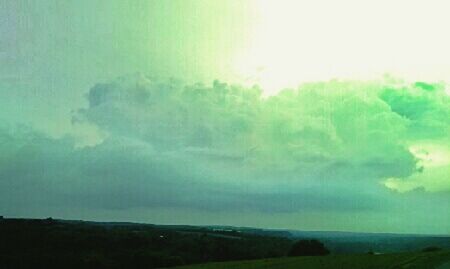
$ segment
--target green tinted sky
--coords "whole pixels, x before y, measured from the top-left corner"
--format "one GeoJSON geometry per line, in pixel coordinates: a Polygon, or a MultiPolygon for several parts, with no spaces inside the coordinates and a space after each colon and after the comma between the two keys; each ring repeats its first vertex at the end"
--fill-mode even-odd
{"type": "Polygon", "coordinates": [[[126,1],[2,1],[0,11],[0,185],[0,212],[7,216],[47,216],[104,220],[125,220],[164,223],[221,224],[304,229],[437,233],[449,233],[450,221],[450,101],[447,80],[450,73],[449,38],[444,34],[449,21],[445,1],[418,2],[402,1],[343,1],[338,4],[332,1],[201,1],[126,1]]]}
{"type": "MultiPolygon", "coordinates": [[[[128,74],[139,72],[158,78],[174,77],[190,81],[211,81],[215,78],[228,79],[231,75],[231,64],[234,52],[242,46],[245,41],[252,17],[248,5],[239,1],[136,1],[129,3],[122,1],[41,1],[2,1],[2,36],[7,37],[2,39],[1,47],[3,63],[1,69],[3,87],[10,89],[2,91],[2,99],[12,98],[30,106],[19,111],[15,108],[11,108],[18,117],[28,116],[45,118],[56,116],[45,107],[49,104],[55,109],[67,115],[67,106],[75,108],[84,103],[83,94],[95,83],[128,74]]],[[[16,102],[9,99],[5,106],[15,106],[16,102]]],[[[56,118],[59,124],[64,118],[56,118]]]]}

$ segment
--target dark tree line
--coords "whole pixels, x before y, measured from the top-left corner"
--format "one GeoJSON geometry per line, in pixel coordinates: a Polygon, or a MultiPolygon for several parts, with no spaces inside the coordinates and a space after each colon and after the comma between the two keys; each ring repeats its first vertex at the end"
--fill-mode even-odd
{"type": "Polygon", "coordinates": [[[266,258],[285,256],[293,242],[289,239],[232,232],[215,232],[211,230],[167,229],[149,225],[115,225],[111,226],[80,222],[73,222],[69,223],[51,219],[43,220],[22,220],[2,219],[0,223],[0,268],[108,268],[156,268],[215,261],[223,261],[266,258]]]}

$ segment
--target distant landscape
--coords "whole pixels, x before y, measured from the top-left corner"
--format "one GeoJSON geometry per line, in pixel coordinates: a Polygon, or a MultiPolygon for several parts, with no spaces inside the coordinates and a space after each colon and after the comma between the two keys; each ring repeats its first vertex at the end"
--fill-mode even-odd
{"type": "Polygon", "coordinates": [[[73,220],[45,219],[15,219],[3,218],[0,222],[0,268],[159,268],[192,265],[185,268],[299,268],[351,268],[390,268],[384,266],[400,266],[391,268],[433,268],[423,266],[433,266],[450,260],[450,237],[444,236],[336,232],[278,230],[223,226],[204,226],[162,225],[121,222],[97,222],[73,220]],[[294,243],[306,239],[318,239],[330,250],[330,255],[318,257],[287,257],[294,243]]]}
{"type": "Polygon", "coordinates": [[[450,269],[450,34],[450,1],[362,0],[45,0],[0,0],[0,269],[142,269],[165,268],[194,269],[450,269]]]}

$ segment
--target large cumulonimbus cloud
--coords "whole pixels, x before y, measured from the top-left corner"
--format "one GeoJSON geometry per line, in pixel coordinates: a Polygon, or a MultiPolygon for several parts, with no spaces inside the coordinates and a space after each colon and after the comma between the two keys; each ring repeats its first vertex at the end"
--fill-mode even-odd
{"type": "Polygon", "coordinates": [[[419,82],[412,85],[381,82],[332,82],[306,84],[295,90],[285,90],[274,96],[263,98],[260,89],[231,86],[215,81],[212,86],[198,85],[185,85],[175,82],[161,83],[153,82],[141,76],[118,79],[112,83],[95,85],[88,94],[89,107],[79,111],[78,119],[95,125],[113,137],[120,137],[145,144],[161,157],[183,162],[192,162],[194,166],[203,166],[213,174],[219,174],[235,172],[249,174],[277,175],[282,178],[308,179],[315,175],[326,177],[326,172],[333,170],[348,177],[348,173],[362,173],[352,177],[367,177],[380,180],[388,178],[405,178],[431,168],[423,167],[420,155],[421,145],[440,145],[442,158],[450,158],[448,150],[450,127],[450,98],[443,85],[435,85],[419,82]]]}
{"type": "Polygon", "coordinates": [[[296,212],[304,210],[337,211],[378,209],[387,205],[395,207],[395,195],[391,191],[411,193],[448,193],[450,189],[450,96],[443,85],[422,83],[334,81],[306,84],[295,90],[284,90],[273,96],[264,97],[258,87],[248,88],[216,82],[209,86],[200,84],[188,85],[176,81],[156,82],[141,76],[132,76],[93,86],[87,94],[88,106],[75,113],[73,121],[76,128],[90,127],[82,132],[90,143],[84,143],[78,136],[68,135],[58,140],[26,128],[3,128],[0,132],[0,191],[3,210],[12,212],[29,204],[51,206],[55,204],[116,209],[139,207],[178,208],[189,207],[213,212],[240,210],[267,212],[296,212]]]}

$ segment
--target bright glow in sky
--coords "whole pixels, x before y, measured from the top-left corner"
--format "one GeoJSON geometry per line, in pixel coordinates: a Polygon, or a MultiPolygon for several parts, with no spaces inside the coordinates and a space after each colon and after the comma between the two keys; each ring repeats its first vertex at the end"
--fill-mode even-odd
{"type": "Polygon", "coordinates": [[[420,165],[423,165],[425,167],[434,167],[445,166],[450,164],[450,149],[446,148],[443,144],[429,144],[427,145],[415,145],[410,147],[410,150],[413,155],[420,160],[420,165]]]}
{"type": "Polygon", "coordinates": [[[300,82],[338,78],[365,79],[380,78],[383,74],[388,73],[407,79],[420,80],[441,80],[450,76],[450,54],[447,50],[450,46],[450,36],[448,34],[450,2],[446,1],[411,1],[395,0],[366,1],[354,0],[332,1],[322,0],[312,1],[280,0],[282,1],[261,0],[252,2],[256,14],[249,45],[241,50],[236,58],[235,68],[242,77],[262,85],[264,89],[272,92],[282,87],[295,86],[300,82]]]}

